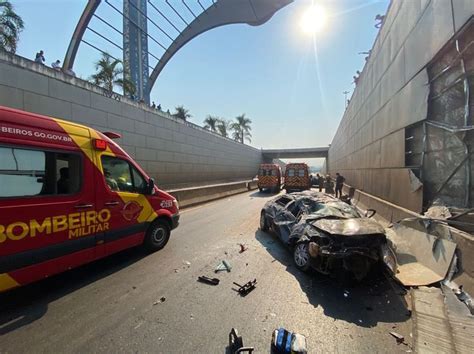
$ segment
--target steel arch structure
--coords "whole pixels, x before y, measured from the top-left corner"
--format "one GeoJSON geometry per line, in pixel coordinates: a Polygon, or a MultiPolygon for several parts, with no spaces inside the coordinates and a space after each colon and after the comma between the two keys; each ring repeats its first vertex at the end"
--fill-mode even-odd
{"type": "MultiPolygon", "coordinates": [[[[254,26],[258,26],[263,24],[269,20],[276,12],[293,2],[293,0],[212,0],[212,4],[206,9],[199,0],[197,2],[203,10],[199,15],[196,15],[185,0],[180,0],[190,12],[194,18],[191,22],[187,22],[172,5],[168,0],[164,2],[172,8],[179,17],[186,23],[186,27],[175,37],[170,45],[166,48],[154,67],[145,87],[141,87],[138,91],[143,93],[143,97],[138,97],[148,102],[150,93],[158,77],[163,69],[175,54],[186,44],[201,34],[218,27],[231,24],[246,24],[254,26]]],[[[103,0],[88,0],[88,1],[74,31],[63,62],[63,71],[72,70],[81,43],[85,32],[88,27],[90,22],[102,1],[103,0]]],[[[138,51],[140,48],[125,48],[129,43],[124,41],[123,52],[138,51]]],[[[127,67],[126,69],[133,75],[134,67],[127,67]]],[[[132,0],[124,0],[124,4],[128,3],[132,0]]],[[[148,0],[148,4],[154,5],[148,0]]],[[[124,63],[129,64],[124,59],[124,63]]]]}

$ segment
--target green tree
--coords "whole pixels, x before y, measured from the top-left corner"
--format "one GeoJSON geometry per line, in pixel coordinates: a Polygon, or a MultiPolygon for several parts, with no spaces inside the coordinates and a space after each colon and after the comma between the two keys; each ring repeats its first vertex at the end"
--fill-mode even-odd
{"type": "Polygon", "coordinates": [[[0,1],[0,49],[13,53],[15,53],[18,45],[20,32],[24,29],[24,23],[20,16],[16,14],[10,1],[0,1]]]}
{"type": "Polygon", "coordinates": [[[216,127],[219,134],[223,136],[224,137],[229,137],[229,132],[231,129],[231,124],[233,124],[229,121],[224,119],[219,119],[219,120],[216,127]]]}
{"type": "Polygon", "coordinates": [[[204,121],[205,125],[204,124],[204,128],[212,131],[213,132],[217,132],[217,125],[219,122],[220,121],[218,117],[213,117],[215,116],[208,115],[204,121]]]}
{"type": "Polygon", "coordinates": [[[93,83],[111,92],[113,91],[114,86],[118,86],[122,88],[124,94],[133,95],[136,89],[128,74],[123,68],[122,61],[114,58],[109,53],[102,53],[102,56],[95,64],[96,73],[92,75],[91,79],[93,83]]]}
{"type": "Polygon", "coordinates": [[[189,118],[193,117],[192,116],[189,112],[189,110],[185,109],[183,105],[182,105],[175,107],[175,113],[172,115],[175,117],[181,119],[185,121],[189,118]]]}
{"type": "Polygon", "coordinates": [[[236,117],[236,122],[232,122],[231,128],[233,131],[233,139],[242,143],[244,143],[244,139],[251,143],[251,128],[250,124],[253,122],[250,119],[245,117],[245,113],[241,115],[236,117]]]}

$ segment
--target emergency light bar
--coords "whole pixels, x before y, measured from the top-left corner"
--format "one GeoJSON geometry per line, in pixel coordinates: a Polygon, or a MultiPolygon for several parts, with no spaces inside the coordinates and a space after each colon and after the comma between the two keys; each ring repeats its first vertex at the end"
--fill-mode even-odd
{"type": "Polygon", "coordinates": [[[93,145],[96,150],[98,150],[103,151],[107,149],[107,142],[104,140],[98,139],[94,139],[93,141],[93,145]]]}

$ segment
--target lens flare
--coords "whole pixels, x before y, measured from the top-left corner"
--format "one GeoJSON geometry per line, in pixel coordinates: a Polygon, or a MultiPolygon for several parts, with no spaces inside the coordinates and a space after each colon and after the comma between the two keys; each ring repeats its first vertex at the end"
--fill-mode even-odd
{"type": "Polygon", "coordinates": [[[327,21],[327,13],[325,9],[321,6],[315,4],[306,10],[302,17],[300,24],[302,31],[308,34],[315,34],[323,29],[327,21]]]}

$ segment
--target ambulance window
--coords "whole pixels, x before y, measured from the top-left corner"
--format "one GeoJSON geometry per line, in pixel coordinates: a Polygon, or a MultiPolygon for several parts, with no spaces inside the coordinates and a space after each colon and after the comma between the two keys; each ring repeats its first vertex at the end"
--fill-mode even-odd
{"type": "Polygon", "coordinates": [[[295,170],[293,169],[289,169],[287,174],[290,178],[291,177],[295,176],[295,170]]]}
{"type": "Polygon", "coordinates": [[[114,191],[119,191],[135,193],[143,193],[146,183],[144,178],[140,175],[136,169],[125,160],[111,156],[103,155],[101,158],[104,175],[107,186],[114,191]]]}
{"type": "Polygon", "coordinates": [[[58,153],[56,156],[56,182],[57,194],[71,194],[79,192],[80,188],[81,174],[81,158],[77,155],[71,154],[58,153]]]}
{"type": "Polygon", "coordinates": [[[45,152],[12,148],[0,147],[0,197],[25,196],[33,196],[41,193],[45,184],[45,152]]]}
{"type": "Polygon", "coordinates": [[[305,176],[305,170],[303,169],[299,169],[298,172],[298,176],[303,177],[305,176]]]}
{"type": "Polygon", "coordinates": [[[82,168],[80,155],[76,154],[62,153],[12,148],[0,147],[0,197],[13,197],[32,196],[39,195],[46,196],[62,194],[71,194],[79,192],[81,184],[82,168]]]}
{"type": "Polygon", "coordinates": [[[272,171],[271,169],[271,175],[273,176],[277,176],[277,170],[273,169],[272,171]]]}

